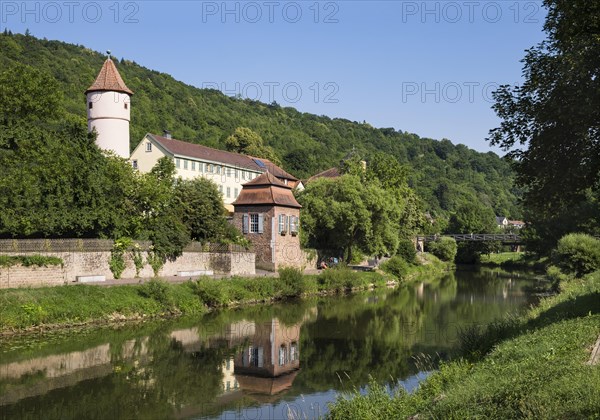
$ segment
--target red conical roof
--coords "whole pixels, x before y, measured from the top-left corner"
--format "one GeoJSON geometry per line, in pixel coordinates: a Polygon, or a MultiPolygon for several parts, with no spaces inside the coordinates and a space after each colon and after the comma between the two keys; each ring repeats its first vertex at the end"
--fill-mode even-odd
{"type": "Polygon", "coordinates": [[[85,93],[97,91],[113,91],[125,93],[133,96],[133,92],[126,86],[115,65],[112,59],[108,58],[104,63],[94,83],[87,89],[85,93]]]}

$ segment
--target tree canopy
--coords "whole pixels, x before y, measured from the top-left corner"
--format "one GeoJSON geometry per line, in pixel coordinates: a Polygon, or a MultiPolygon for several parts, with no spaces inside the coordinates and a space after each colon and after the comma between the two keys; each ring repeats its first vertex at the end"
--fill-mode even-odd
{"type": "Polygon", "coordinates": [[[240,235],[227,225],[221,195],[213,182],[202,178],[189,181],[175,179],[175,166],[170,158],[162,158],[149,173],[139,174],[126,160],[100,150],[95,143],[95,134],[89,134],[83,118],[64,121],[59,111],[63,104],[56,84],[49,83],[42,89],[39,84],[52,80],[48,75],[26,66],[19,65],[0,73],[0,92],[8,92],[11,88],[24,100],[0,104],[4,116],[8,109],[13,111],[11,118],[0,118],[0,238],[88,237],[150,239],[153,243],[155,252],[162,260],[177,258],[190,240],[207,241],[236,241],[240,235]],[[30,77],[14,86],[7,86],[16,70],[30,77]],[[32,118],[28,113],[36,111],[36,116],[32,118]]]}
{"type": "MultiPolygon", "coordinates": [[[[394,128],[373,128],[370,124],[300,112],[293,108],[230,97],[216,90],[196,88],[174,80],[171,76],[147,69],[125,58],[115,63],[127,84],[135,93],[131,109],[131,148],[148,132],[160,133],[166,128],[172,132],[174,138],[226,150],[226,140],[243,126],[262,138],[263,146],[272,148],[286,170],[303,179],[338,165],[352,148],[368,162],[379,152],[394,158],[407,169],[407,183],[423,201],[425,209],[437,219],[447,217],[465,201],[479,200],[494,209],[496,214],[514,218],[521,218],[521,210],[516,200],[521,191],[513,186],[514,171],[494,153],[480,153],[458,143],[460,139],[436,141],[394,128]]],[[[67,115],[84,119],[86,114],[83,93],[94,80],[106,57],[83,47],[56,41],[50,41],[8,33],[0,36],[0,68],[4,69],[17,63],[26,64],[50,75],[64,95],[64,108],[67,115]]],[[[271,159],[269,154],[239,149],[243,152],[271,159]]]]}
{"type": "Polygon", "coordinates": [[[502,146],[514,160],[520,186],[525,189],[524,200],[533,229],[539,229],[535,236],[543,235],[552,242],[564,234],[557,220],[570,213],[572,208],[586,202],[596,209],[592,218],[578,220],[580,227],[593,225],[596,232],[600,229],[600,208],[597,194],[600,187],[600,3],[586,0],[544,0],[548,12],[544,27],[548,38],[528,51],[523,61],[524,84],[517,86],[503,86],[494,94],[496,102],[493,108],[502,120],[501,125],[490,132],[490,144],[502,146]],[[562,231],[549,236],[540,225],[550,221],[555,228],[562,231]]]}

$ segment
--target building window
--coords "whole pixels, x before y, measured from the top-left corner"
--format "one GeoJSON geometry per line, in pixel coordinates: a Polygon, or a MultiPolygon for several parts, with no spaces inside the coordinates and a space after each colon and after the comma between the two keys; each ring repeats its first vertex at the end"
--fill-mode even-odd
{"type": "Polygon", "coordinates": [[[299,359],[298,346],[296,342],[292,342],[290,346],[290,359],[291,361],[295,361],[299,359]]]}
{"type": "Polygon", "coordinates": [[[213,171],[213,166],[212,164],[208,164],[207,167],[207,173],[212,173],[213,171]]]}
{"type": "Polygon", "coordinates": [[[178,158],[176,159],[175,160],[176,168],[180,168],[180,159],[178,158]]]}
{"type": "Polygon", "coordinates": [[[217,166],[216,169],[217,174],[221,174],[221,166],[217,166]]]}
{"type": "Polygon", "coordinates": [[[237,198],[239,194],[239,192],[238,188],[234,188],[234,198],[237,198]]]}
{"type": "Polygon", "coordinates": [[[231,196],[231,189],[232,188],[228,187],[226,189],[226,194],[227,198],[230,198],[231,196]]]}
{"type": "Polygon", "coordinates": [[[235,177],[236,181],[239,181],[239,170],[237,169],[235,169],[235,177]]]}
{"type": "Polygon", "coordinates": [[[146,152],[151,152],[152,150],[152,143],[148,142],[146,144],[146,152]]]}
{"type": "Polygon", "coordinates": [[[299,221],[298,217],[294,216],[290,216],[289,219],[289,229],[291,234],[295,236],[298,232],[298,221],[299,221]]]}
{"type": "Polygon", "coordinates": [[[264,229],[263,228],[263,222],[264,218],[262,213],[252,213],[248,214],[242,214],[242,231],[244,234],[251,233],[257,233],[262,234],[264,229]]]}
{"type": "Polygon", "coordinates": [[[200,172],[204,172],[204,168],[205,164],[201,162],[199,162],[199,170],[200,172]]]}
{"type": "Polygon", "coordinates": [[[257,214],[250,214],[250,232],[253,233],[259,233],[259,215],[257,214]]]}
{"type": "Polygon", "coordinates": [[[219,185],[219,191],[222,195],[223,191],[223,186],[221,185],[219,185]]]}
{"type": "Polygon", "coordinates": [[[88,109],[93,109],[93,102],[89,102],[88,107],[90,108],[88,109]]]}
{"type": "Polygon", "coordinates": [[[191,170],[194,171],[196,170],[196,163],[197,162],[193,161],[191,163],[191,170]]]}
{"type": "Polygon", "coordinates": [[[287,216],[282,214],[278,217],[278,230],[280,234],[284,234],[285,235],[287,231],[287,216]]]}
{"type": "Polygon", "coordinates": [[[283,344],[282,344],[279,349],[279,365],[282,366],[286,364],[286,346],[283,344]]]}
{"type": "Polygon", "coordinates": [[[231,168],[227,168],[226,173],[227,177],[231,177],[232,175],[232,170],[231,168]]]}
{"type": "Polygon", "coordinates": [[[187,170],[188,168],[188,161],[186,160],[182,161],[184,162],[184,169],[187,170]]]}
{"type": "Polygon", "coordinates": [[[133,170],[134,169],[138,169],[138,162],[137,160],[133,160],[132,163],[133,170]]]}

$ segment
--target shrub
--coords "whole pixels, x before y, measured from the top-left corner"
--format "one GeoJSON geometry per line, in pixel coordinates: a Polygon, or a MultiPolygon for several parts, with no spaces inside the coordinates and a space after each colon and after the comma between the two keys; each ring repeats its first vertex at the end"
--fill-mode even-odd
{"type": "Polygon", "coordinates": [[[63,265],[64,263],[62,259],[57,257],[49,256],[38,255],[22,256],[8,256],[0,255],[0,267],[8,267],[19,264],[25,267],[35,266],[40,267],[54,266],[63,265]]]}
{"type": "Polygon", "coordinates": [[[302,272],[298,269],[290,267],[286,267],[278,269],[279,277],[279,284],[281,291],[282,297],[297,297],[302,295],[305,291],[305,280],[302,272]]]}
{"type": "Polygon", "coordinates": [[[457,244],[455,239],[447,237],[442,237],[437,240],[433,242],[428,243],[427,246],[428,251],[440,259],[444,261],[450,262],[454,261],[457,254],[457,244]]]}
{"type": "Polygon", "coordinates": [[[155,300],[165,307],[169,308],[173,306],[173,298],[171,294],[171,286],[166,282],[162,280],[158,279],[153,279],[148,282],[141,285],[139,287],[138,293],[143,297],[149,298],[155,300]]]}
{"type": "Polygon", "coordinates": [[[415,246],[411,240],[400,240],[397,251],[397,255],[401,256],[405,261],[411,264],[415,263],[416,257],[416,251],[415,246]]]}
{"type": "Polygon", "coordinates": [[[195,284],[194,292],[208,307],[223,306],[228,304],[230,300],[229,297],[228,289],[224,283],[226,281],[221,281],[208,278],[200,278],[195,284]]]}
{"type": "Polygon", "coordinates": [[[574,274],[579,277],[600,269],[600,240],[585,234],[574,233],[566,235],[559,240],[557,248],[553,253],[553,259],[556,265],[562,269],[566,274],[574,274]]]}
{"type": "Polygon", "coordinates": [[[329,291],[342,292],[346,290],[359,285],[359,274],[343,266],[333,268],[328,269],[321,272],[317,279],[318,281],[318,286],[320,290],[325,290],[329,291]]]}
{"type": "Polygon", "coordinates": [[[558,267],[554,266],[549,266],[546,271],[546,277],[550,280],[551,284],[551,290],[554,292],[560,292],[560,283],[568,280],[570,277],[563,273],[558,267]]]}
{"type": "Polygon", "coordinates": [[[396,255],[383,263],[380,268],[385,272],[394,276],[399,279],[402,279],[407,274],[409,267],[407,262],[400,256],[396,255]]]}
{"type": "Polygon", "coordinates": [[[129,246],[131,246],[133,242],[130,238],[120,238],[114,242],[109,261],[109,267],[115,279],[119,279],[126,267],[126,263],[124,258],[125,252],[129,246]]]}
{"type": "Polygon", "coordinates": [[[152,249],[152,246],[151,249],[147,254],[147,263],[152,267],[155,278],[156,277],[160,274],[159,273],[165,262],[165,258],[161,256],[158,252],[152,249]]]}
{"type": "Polygon", "coordinates": [[[481,245],[477,243],[462,242],[457,248],[457,254],[456,252],[455,262],[461,264],[478,264],[481,259],[481,245]]]}

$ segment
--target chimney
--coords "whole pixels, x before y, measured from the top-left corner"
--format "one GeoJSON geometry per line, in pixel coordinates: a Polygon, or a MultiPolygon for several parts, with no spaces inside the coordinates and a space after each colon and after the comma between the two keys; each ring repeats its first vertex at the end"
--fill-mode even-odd
{"type": "Polygon", "coordinates": [[[164,130],[163,133],[163,137],[167,138],[168,139],[172,139],[171,132],[168,130],[164,130]]]}

